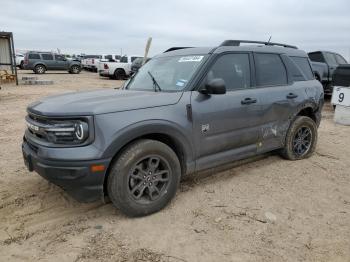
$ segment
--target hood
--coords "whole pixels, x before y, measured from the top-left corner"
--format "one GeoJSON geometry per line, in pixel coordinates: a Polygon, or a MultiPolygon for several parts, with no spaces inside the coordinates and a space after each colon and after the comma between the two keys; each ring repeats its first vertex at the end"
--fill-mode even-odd
{"type": "Polygon", "coordinates": [[[70,93],[44,98],[28,106],[28,111],[38,115],[53,116],[71,116],[92,115],[140,109],[163,106],[174,104],[178,102],[182,94],[181,92],[163,92],[141,91],[120,90],[112,89],[102,90],[79,92],[70,93]]]}

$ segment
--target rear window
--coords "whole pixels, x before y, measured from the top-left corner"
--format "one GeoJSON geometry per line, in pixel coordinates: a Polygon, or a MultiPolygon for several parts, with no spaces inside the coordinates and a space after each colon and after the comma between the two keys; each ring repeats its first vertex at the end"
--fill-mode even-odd
{"type": "Polygon", "coordinates": [[[44,61],[45,60],[53,60],[53,55],[51,54],[41,54],[41,55],[44,61]]]}
{"type": "MultiPolygon", "coordinates": [[[[290,57],[295,64],[303,75],[304,75],[304,80],[312,80],[314,79],[314,75],[308,60],[308,58],[304,57],[290,57]]],[[[301,81],[300,77],[299,76],[296,78],[293,72],[293,80],[296,81],[301,81]]]]}
{"type": "Polygon", "coordinates": [[[29,54],[28,57],[28,59],[41,59],[39,54],[29,54]]]}
{"type": "Polygon", "coordinates": [[[86,55],[85,54],[84,59],[95,58],[97,59],[100,58],[102,57],[100,55],[86,55]]]}
{"type": "Polygon", "coordinates": [[[309,53],[308,55],[311,61],[316,62],[326,63],[325,62],[324,58],[321,52],[317,52],[315,53],[309,53]]]}
{"type": "Polygon", "coordinates": [[[286,69],[282,61],[281,57],[277,54],[263,54],[255,54],[256,74],[257,86],[264,86],[283,85],[287,85],[287,74],[286,69]]]}

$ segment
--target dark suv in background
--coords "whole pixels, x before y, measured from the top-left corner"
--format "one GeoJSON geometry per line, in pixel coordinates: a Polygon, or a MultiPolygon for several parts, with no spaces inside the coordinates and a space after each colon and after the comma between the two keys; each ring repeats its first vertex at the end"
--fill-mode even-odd
{"type": "Polygon", "coordinates": [[[81,62],[74,60],[68,60],[64,55],[47,52],[29,52],[25,55],[23,67],[28,70],[33,70],[37,74],[42,74],[49,70],[65,70],[71,73],[75,74],[79,74],[81,70],[81,62]]]}
{"type": "Polygon", "coordinates": [[[316,79],[320,81],[324,87],[324,91],[326,95],[331,95],[333,91],[333,83],[332,85],[333,78],[333,74],[339,65],[349,64],[340,54],[332,52],[326,51],[316,51],[308,53],[309,58],[312,62],[312,66],[316,79]]]}
{"type": "Polygon", "coordinates": [[[314,77],[307,54],[293,46],[264,42],[229,40],[217,47],[203,48],[185,48],[166,52],[153,58],[126,82],[122,90],[102,90],[72,93],[42,99],[28,106],[26,119],[27,125],[22,146],[24,161],[30,171],[35,171],[45,178],[60,186],[79,201],[94,201],[108,195],[116,207],[129,216],[141,216],[155,212],[166,206],[175,195],[180,179],[185,175],[207,169],[266,152],[278,150],[285,159],[296,160],[310,157],[316,148],[318,127],[320,123],[324,97],[322,85],[314,77]]]}

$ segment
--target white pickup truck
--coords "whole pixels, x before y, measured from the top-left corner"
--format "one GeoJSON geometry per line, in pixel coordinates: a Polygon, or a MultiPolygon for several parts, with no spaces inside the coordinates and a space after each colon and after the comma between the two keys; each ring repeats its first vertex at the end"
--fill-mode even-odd
{"type": "Polygon", "coordinates": [[[116,62],[120,61],[121,56],[120,55],[110,54],[104,54],[102,55],[86,55],[82,60],[82,68],[88,70],[92,71],[97,72],[98,65],[100,61],[116,61],[116,62]]]}
{"type": "Polygon", "coordinates": [[[16,58],[16,66],[20,68],[21,69],[23,69],[24,61],[24,54],[17,53],[15,56],[16,58]]]}
{"type": "Polygon", "coordinates": [[[134,60],[143,56],[131,56],[125,55],[121,57],[119,62],[106,62],[100,61],[98,64],[98,71],[100,76],[107,77],[119,80],[122,80],[129,76],[131,72],[131,65],[134,60]]]}

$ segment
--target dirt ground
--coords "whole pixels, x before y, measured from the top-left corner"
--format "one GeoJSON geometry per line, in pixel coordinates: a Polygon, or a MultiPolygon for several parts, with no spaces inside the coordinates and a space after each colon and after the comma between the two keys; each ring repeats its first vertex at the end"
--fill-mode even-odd
{"type": "MultiPolygon", "coordinates": [[[[271,154],[241,163],[228,170],[220,172],[208,172],[189,177],[181,183],[181,187],[174,201],[166,208],[160,212],[144,218],[131,219],[124,216],[110,204],[95,203],[82,204],[75,201],[59,188],[49,183],[35,173],[28,172],[24,166],[20,146],[25,127],[24,120],[26,106],[41,97],[70,91],[118,87],[122,82],[106,79],[100,79],[96,73],[84,72],[78,75],[48,72],[39,79],[54,80],[55,84],[46,86],[4,85],[0,91],[0,261],[188,261],[350,261],[350,127],[334,125],[331,105],[326,104],[319,132],[319,140],[316,152],[310,159],[294,162],[284,160],[277,155],[271,154]]],[[[21,71],[20,76],[34,76],[30,71],[21,71]]]]}

